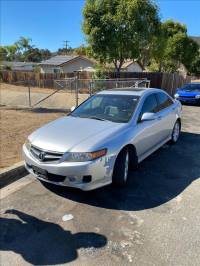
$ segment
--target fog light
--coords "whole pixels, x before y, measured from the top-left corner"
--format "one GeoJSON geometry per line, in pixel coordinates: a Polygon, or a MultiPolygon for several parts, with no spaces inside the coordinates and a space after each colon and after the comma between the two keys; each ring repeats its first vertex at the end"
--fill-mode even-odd
{"type": "Polygon", "coordinates": [[[91,182],[92,178],[92,176],[88,175],[87,176],[83,176],[83,181],[82,179],[83,183],[87,183],[91,182]]]}

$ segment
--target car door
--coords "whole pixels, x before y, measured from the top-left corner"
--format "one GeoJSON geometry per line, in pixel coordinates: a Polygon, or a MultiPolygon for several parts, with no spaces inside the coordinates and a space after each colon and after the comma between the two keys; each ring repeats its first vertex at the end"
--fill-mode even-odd
{"type": "Polygon", "coordinates": [[[164,140],[163,141],[167,139],[171,136],[172,130],[174,126],[176,119],[176,115],[174,103],[172,99],[164,92],[157,92],[156,95],[158,102],[158,115],[160,119],[160,124],[161,130],[160,132],[161,140],[164,140]]]}
{"type": "Polygon", "coordinates": [[[149,153],[162,141],[162,137],[160,136],[161,126],[161,122],[159,117],[153,120],[149,121],[141,121],[141,118],[144,113],[148,112],[157,114],[158,108],[158,102],[155,93],[153,93],[147,96],[142,104],[137,120],[136,129],[136,133],[134,139],[134,144],[136,147],[138,157],[139,161],[146,157],[145,155],[149,153]]]}

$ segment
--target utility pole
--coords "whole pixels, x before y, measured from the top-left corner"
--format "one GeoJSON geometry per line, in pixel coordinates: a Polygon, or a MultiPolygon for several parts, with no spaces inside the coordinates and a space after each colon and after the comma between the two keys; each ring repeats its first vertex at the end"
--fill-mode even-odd
{"type": "Polygon", "coordinates": [[[69,42],[70,41],[66,40],[64,42],[64,47],[66,50],[66,55],[68,52],[68,46],[69,48],[68,44],[69,42]]]}

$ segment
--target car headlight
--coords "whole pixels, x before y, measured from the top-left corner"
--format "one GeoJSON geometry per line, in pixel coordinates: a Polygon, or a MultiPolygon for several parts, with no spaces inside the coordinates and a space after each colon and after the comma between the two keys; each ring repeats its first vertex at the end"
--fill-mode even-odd
{"type": "Polygon", "coordinates": [[[61,160],[63,161],[76,162],[80,162],[91,161],[97,159],[106,155],[107,151],[107,149],[104,149],[93,152],[66,152],[63,156],[61,160]]]}
{"type": "Polygon", "coordinates": [[[200,95],[196,95],[195,97],[196,99],[200,99],[200,95]]]}
{"type": "Polygon", "coordinates": [[[25,143],[26,148],[29,150],[30,150],[31,146],[31,142],[27,139],[25,143]]]}
{"type": "Polygon", "coordinates": [[[179,94],[177,93],[173,96],[176,98],[180,97],[179,96],[179,94]]]}

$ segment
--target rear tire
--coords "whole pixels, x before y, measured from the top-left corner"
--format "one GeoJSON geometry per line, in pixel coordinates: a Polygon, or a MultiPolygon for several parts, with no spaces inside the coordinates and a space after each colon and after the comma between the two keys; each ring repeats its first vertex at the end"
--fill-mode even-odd
{"type": "Polygon", "coordinates": [[[128,148],[126,148],[121,151],[116,160],[114,168],[112,180],[114,185],[119,186],[125,186],[125,185],[127,182],[129,171],[129,161],[130,157],[128,148]]]}
{"type": "Polygon", "coordinates": [[[177,120],[174,126],[171,137],[170,144],[174,144],[178,141],[180,134],[181,128],[181,124],[179,120],[177,120]]]}

